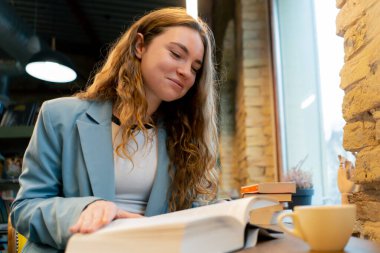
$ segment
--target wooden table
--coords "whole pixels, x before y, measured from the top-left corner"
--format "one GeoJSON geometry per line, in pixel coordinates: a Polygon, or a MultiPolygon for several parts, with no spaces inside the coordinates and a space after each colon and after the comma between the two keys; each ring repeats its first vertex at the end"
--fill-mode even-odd
{"type": "MultiPolygon", "coordinates": [[[[313,253],[319,253],[316,251],[310,251],[309,247],[306,243],[301,240],[287,234],[279,235],[279,239],[274,239],[269,241],[263,242],[258,243],[255,247],[239,251],[241,253],[304,253],[308,252],[313,253]]],[[[353,237],[351,237],[349,241],[344,250],[339,252],[343,253],[380,253],[380,244],[370,241],[353,237]]],[[[335,251],[334,253],[339,253],[335,251]]]]}

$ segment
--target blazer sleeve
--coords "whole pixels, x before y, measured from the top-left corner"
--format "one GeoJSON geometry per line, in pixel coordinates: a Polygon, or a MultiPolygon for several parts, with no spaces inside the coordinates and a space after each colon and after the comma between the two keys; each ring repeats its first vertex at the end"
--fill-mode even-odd
{"type": "Polygon", "coordinates": [[[36,125],[29,144],[24,156],[23,165],[23,170],[19,180],[20,184],[20,189],[15,200],[12,204],[11,219],[13,225],[17,231],[25,236],[32,242],[45,244],[58,249],[64,249],[70,236],[69,227],[75,223],[86,206],[99,198],[90,196],[86,197],[64,197],[62,191],[62,173],[60,155],[63,143],[57,131],[53,126],[49,114],[48,103],[43,103],[36,125]]]}

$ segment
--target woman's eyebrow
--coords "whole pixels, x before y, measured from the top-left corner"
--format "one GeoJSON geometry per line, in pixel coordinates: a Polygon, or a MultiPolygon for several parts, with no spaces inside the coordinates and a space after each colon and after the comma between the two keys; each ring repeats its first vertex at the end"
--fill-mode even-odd
{"type": "MultiPolygon", "coordinates": [[[[173,44],[179,47],[180,47],[188,56],[189,52],[188,48],[184,45],[180,43],[176,42],[170,42],[170,44],[173,44]]],[[[195,62],[201,65],[202,65],[202,61],[198,59],[196,60],[195,61],[195,62]]]]}

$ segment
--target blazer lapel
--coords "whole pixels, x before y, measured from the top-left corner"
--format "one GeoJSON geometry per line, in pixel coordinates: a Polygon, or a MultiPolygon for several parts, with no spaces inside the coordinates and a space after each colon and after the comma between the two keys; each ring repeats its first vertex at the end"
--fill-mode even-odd
{"type": "Polygon", "coordinates": [[[115,183],[113,154],[111,121],[112,109],[112,104],[108,102],[104,103],[98,102],[93,102],[82,119],[78,119],[77,123],[83,154],[87,169],[93,193],[93,195],[108,200],[113,200],[115,196],[115,183]]]}
{"type": "Polygon", "coordinates": [[[170,177],[168,171],[169,160],[168,159],[166,144],[166,133],[163,128],[159,127],[158,130],[158,153],[157,170],[154,183],[151,192],[145,213],[145,216],[151,216],[159,214],[166,213],[168,208],[167,197],[168,191],[170,184],[170,177]]]}
{"type": "MultiPolygon", "coordinates": [[[[115,196],[115,180],[113,154],[111,121],[112,107],[112,103],[99,103],[95,102],[89,107],[84,119],[78,119],[77,124],[84,158],[87,168],[94,196],[100,197],[109,200],[114,200],[115,196]]],[[[166,145],[166,132],[162,127],[158,127],[158,152],[157,171],[145,213],[145,216],[151,216],[159,214],[166,213],[168,208],[167,199],[168,191],[170,184],[170,177],[168,171],[168,167],[169,163],[166,145]]]]}

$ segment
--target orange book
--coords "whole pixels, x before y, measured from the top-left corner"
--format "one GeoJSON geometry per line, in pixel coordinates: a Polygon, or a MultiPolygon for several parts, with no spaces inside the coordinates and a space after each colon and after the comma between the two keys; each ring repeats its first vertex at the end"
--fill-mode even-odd
{"type": "Polygon", "coordinates": [[[263,182],[265,183],[261,183],[244,186],[241,187],[240,192],[241,194],[250,193],[295,193],[296,191],[296,186],[294,182],[263,182]]]}

